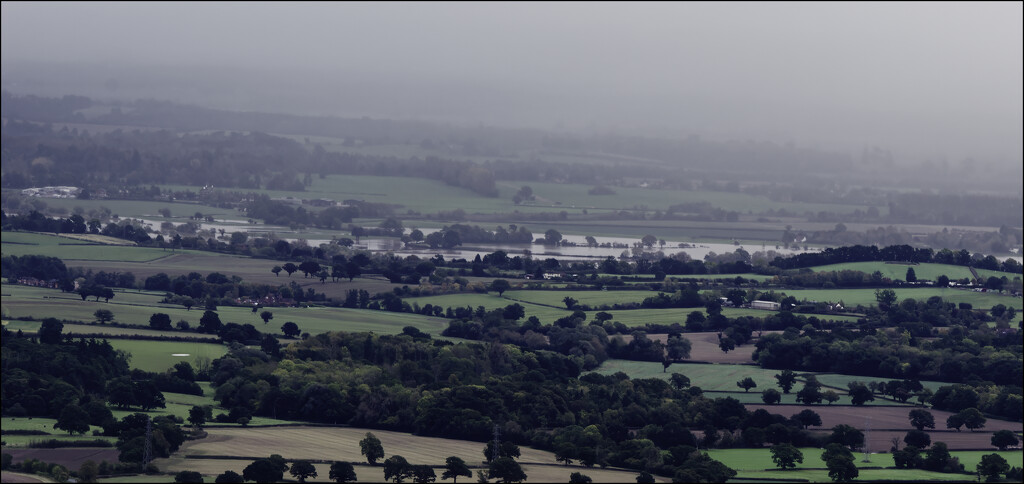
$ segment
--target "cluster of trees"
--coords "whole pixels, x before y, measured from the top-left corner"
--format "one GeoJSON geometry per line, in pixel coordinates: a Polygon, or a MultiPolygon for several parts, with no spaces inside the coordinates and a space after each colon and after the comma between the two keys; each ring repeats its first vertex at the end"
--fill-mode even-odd
{"type": "MultiPolygon", "coordinates": [[[[123,353],[114,349],[108,342],[82,339],[72,342],[65,342],[61,334],[62,324],[54,320],[45,320],[39,332],[39,340],[17,337],[4,327],[1,342],[5,360],[2,370],[2,397],[0,401],[4,415],[45,417],[58,418],[66,407],[84,401],[89,396],[108,397],[111,389],[108,383],[119,378],[130,378],[127,360],[123,353]]],[[[95,420],[97,426],[103,424],[95,420]]]]}
{"type": "Polygon", "coordinates": [[[855,262],[884,261],[951,264],[1019,274],[1022,269],[1020,263],[1011,258],[1001,262],[992,255],[984,256],[977,254],[972,255],[966,248],[956,251],[945,249],[937,251],[930,248],[915,248],[909,245],[893,245],[880,248],[876,246],[853,245],[833,248],[826,248],[819,252],[811,252],[791,255],[787,257],[777,257],[770,264],[781,269],[793,269],[832,264],[855,262]]]}
{"type": "Polygon", "coordinates": [[[212,363],[211,375],[220,404],[238,413],[406,431],[422,435],[489,441],[496,423],[505,441],[552,450],[565,462],[578,460],[587,465],[615,465],[671,476],[688,470],[700,477],[729,475],[728,469],[695,452],[697,446],[761,446],[765,444],[819,445],[832,441],[854,449],[863,443],[863,435],[851,428],[837,428],[823,441],[806,431],[807,426],[820,424],[811,411],[788,418],[764,411],[748,412],[740,402],[730,398],[708,398],[682,375],[664,380],[630,380],[624,375],[603,376],[591,373],[582,376],[584,357],[498,344],[455,344],[433,340],[417,331],[395,336],[349,333],[322,333],[297,342],[282,350],[280,359],[261,351],[240,349],[212,363]],[[690,432],[691,428],[706,429],[701,441],[690,432]]]}

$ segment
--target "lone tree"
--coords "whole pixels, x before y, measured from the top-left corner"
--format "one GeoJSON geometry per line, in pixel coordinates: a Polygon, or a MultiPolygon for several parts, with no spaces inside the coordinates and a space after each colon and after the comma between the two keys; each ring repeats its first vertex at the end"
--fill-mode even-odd
{"type": "Polygon", "coordinates": [[[926,432],[914,429],[909,431],[908,431],[903,440],[907,445],[920,449],[928,447],[931,443],[931,438],[926,432]]]}
{"type": "Polygon", "coordinates": [[[89,414],[83,409],[77,405],[71,404],[65,406],[61,412],[57,421],[53,426],[58,429],[64,430],[72,434],[84,434],[89,431],[89,414]]]}
{"type": "Polygon", "coordinates": [[[997,454],[989,454],[983,456],[976,468],[979,474],[986,477],[986,482],[998,482],[1001,474],[1006,474],[1010,469],[1008,462],[1001,456],[997,454]]]}
{"type": "Polygon", "coordinates": [[[747,393],[752,388],[756,388],[757,386],[756,382],[751,377],[747,377],[741,380],[736,383],[738,387],[743,388],[747,393]]]}
{"type": "Polygon", "coordinates": [[[836,456],[826,461],[829,476],[833,481],[844,482],[851,481],[859,476],[859,471],[855,465],[853,457],[840,456],[836,456]]]}
{"type": "Polygon", "coordinates": [[[503,293],[511,288],[511,284],[507,280],[503,279],[495,279],[490,286],[490,290],[497,292],[501,297],[503,293]]]}
{"type": "Polygon", "coordinates": [[[580,484],[586,484],[592,482],[592,478],[586,475],[579,472],[573,472],[570,476],[569,483],[580,484]]]}
{"type": "Polygon", "coordinates": [[[240,475],[234,471],[228,470],[221,474],[216,477],[215,483],[240,484],[245,482],[244,478],[240,475]]]}
{"type": "Polygon", "coordinates": [[[1013,431],[1007,430],[999,430],[992,435],[991,444],[997,447],[1001,451],[1005,451],[1007,447],[1015,446],[1019,444],[1019,441],[1013,431]]]}
{"type": "Polygon", "coordinates": [[[917,280],[916,274],[913,268],[912,267],[908,267],[905,278],[906,282],[916,282],[917,280]]]}
{"type": "Polygon", "coordinates": [[[411,466],[405,458],[399,455],[393,455],[384,461],[384,477],[387,482],[393,480],[397,483],[401,483],[405,479],[413,476],[413,466],[411,466]]]}
{"type": "Polygon", "coordinates": [[[268,483],[281,482],[287,467],[283,459],[271,457],[272,458],[260,459],[253,462],[244,468],[242,476],[245,481],[254,481],[260,483],[268,483]]]}
{"type": "Polygon", "coordinates": [[[112,311],[105,309],[99,309],[94,312],[94,316],[99,323],[104,324],[114,320],[114,314],[112,311]]]}
{"type": "Polygon", "coordinates": [[[452,456],[447,458],[445,464],[445,470],[440,477],[444,480],[452,479],[453,483],[457,484],[457,477],[461,476],[472,477],[472,472],[465,462],[459,457],[452,456]]]}
{"type": "Polygon", "coordinates": [[[806,429],[810,426],[822,426],[822,421],[820,415],[809,409],[805,409],[792,417],[801,424],[804,429],[806,429]]]}
{"type": "Polygon", "coordinates": [[[515,483],[524,481],[527,477],[518,463],[510,457],[499,457],[490,463],[487,477],[493,479],[497,479],[501,482],[508,483],[515,483]]]}
{"type": "Polygon", "coordinates": [[[360,440],[359,444],[361,450],[361,454],[365,456],[369,464],[374,465],[376,461],[384,457],[384,452],[383,447],[379,439],[372,432],[367,432],[364,439],[360,440]]]}
{"type": "Polygon", "coordinates": [[[283,324],[281,329],[285,336],[291,338],[297,337],[301,332],[299,328],[296,323],[290,321],[283,324]]]}
{"type": "Polygon", "coordinates": [[[301,461],[296,461],[291,465],[290,474],[294,477],[298,479],[300,483],[305,482],[306,478],[312,477],[314,478],[318,476],[317,472],[314,465],[308,461],[300,460],[301,461]]]}
{"type": "Polygon", "coordinates": [[[565,302],[566,307],[571,310],[575,307],[578,302],[578,300],[568,296],[567,296],[562,300],[564,304],[565,302]]]}
{"type": "Polygon", "coordinates": [[[354,482],[358,480],[353,465],[348,462],[335,462],[330,466],[329,478],[334,481],[339,483],[354,482]]]}
{"type": "Polygon", "coordinates": [[[923,409],[913,409],[909,413],[910,424],[918,430],[924,430],[924,428],[935,428],[935,421],[932,413],[923,409]]]}
{"type": "Polygon", "coordinates": [[[785,370],[775,376],[779,386],[783,391],[783,393],[788,394],[792,389],[796,381],[796,375],[793,371],[789,370],[785,370]]]}
{"type": "Polygon", "coordinates": [[[283,270],[281,266],[276,265],[272,267],[271,272],[274,273],[275,276],[279,276],[279,273],[283,270]]]}
{"type": "Polygon", "coordinates": [[[772,405],[779,403],[781,400],[781,394],[778,390],[772,389],[767,389],[762,392],[762,400],[765,404],[772,405]]]}
{"type": "Polygon", "coordinates": [[[190,424],[197,428],[201,428],[206,421],[206,412],[204,408],[197,405],[190,408],[189,413],[188,420],[190,424]]]}
{"type": "Polygon", "coordinates": [[[177,483],[200,483],[204,482],[202,476],[199,472],[195,471],[181,471],[176,474],[174,482],[177,483]]]}
{"type": "Polygon", "coordinates": [[[269,320],[273,319],[273,313],[270,311],[264,311],[260,313],[260,317],[264,320],[265,324],[269,323],[269,320]]]}
{"type": "Polygon", "coordinates": [[[172,328],[171,322],[171,318],[168,314],[162,313],[154,313],[149,320],[149,324],[152,328],[162,330],[168,330],[172,328]]]}
{"type": "Polygon", "coordinates": [[[803,454],[795,447],[788,443],[781,443],[783,444],[773,445],[770,449],[773,461],[780,469],[785,470],[795,467],[797,463],[803,463],[803,454]]]}

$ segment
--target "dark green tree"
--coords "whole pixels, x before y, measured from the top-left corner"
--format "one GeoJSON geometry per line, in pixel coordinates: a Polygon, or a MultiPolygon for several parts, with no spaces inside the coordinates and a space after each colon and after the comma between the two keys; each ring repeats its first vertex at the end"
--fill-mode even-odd
{"type": "Polygon", "coordinates": [[[72,434],[84,434],[89,431],[90,427],[89,422],[89,414],[79,406],[74,404],[70,404],[65,406],[61,411],[56,423],[53,426],[58,429],[64,430],[72,434]]]}
{"type": "Polygon", "coordinates": [[[521,482],[527,479],[527,475],[523,471],[519,463],[509,457],[500,457],[490,463],[488,471],[487,477],[491,479],[496,479],[500,482],[505,483],[512,483],[521,482]]]}
{"type": "Polygon", "coordinates": [[[918,430],[924,430],[924,428],[935,428],[935,423],[933,414],[927,410],[921,409],[913,409],[909,413],[910,424],[918,430]]]}
{"type": "Polygon", "coordinates": [[[315,467],[310,461],[300,460],[292,463],[289,473],[294,477],[298,479],[300,483],[304,483],[307,478],[311,477],[315,478],[318,475],[315,467]]]}
{"type": "Polygon", "coordinates": [[[153,313],[149,319],[149,323],[150,327],[160,330],[170,330],[172,327],[171,321],[171,317],[167,314],[163,313],[153,313]]]}
{"type": "Polygon", "coordinates": [[[785,394],[789,394],[796,381],[796,375],[793,371],[789,370],[783,370],[782,372],[774,376],[778,382],[778,384],[785,394]]]}
{"type": "Polygon", "coordinates": [[[177,483],[203,483],[204,481],[202,476],[199,472],[193,471],[180,471],[175,475],[174,482],[177,483]]]}
{"type": "Polygon", "coordinates": [[[458,457],[453,456],[447,458],[445,464],[445,470],[440,477],[445,480],[452,479],[453,483],[457,483],[457,477],[461,476],[472,477],[472,472],[465,462],[465,461],[458,457]]]}
{"type": "Polygon", "coordinates": [[[850,395],[852,404],[859,406],[869,401],[874,401],[874,394],[868,386],[860,382],[855,381],[848,383],[849,395],[850,395]]]}
{"type": "Polygon", "coordinates": [[[782,394],[778,390],[772,389],[767,389],[762,392],[762,400],[765,404],[772,405],[779,403],[781,399],[782,394]]]}
{"type": "Polygon", "coordinates": [[[507,280],[503,279],[495,279],[490,285],[490,290],[493,291],[498,292],[499,296],[502,296],[503,293],[511,288],[511,284],[507,280]]]}
{"type": "Polygon", "coordinates": [[[364,438],[359,443],[362,455],[366,457],[368,463],[372,465],[384,457],[384,450],[380,440],[372,433],[367,432],[364,438]]]}
{"type": "Polygon", "coordinates": [[[267,310],[260,312],[260,318],[264,320],[265,324],[269,323],[269,320],[273,319],[273,313],[270,311],[265,311],[267,310]]]}
{"type": "Polygon", "coordinates": [[[836,456],[826,462],[829,477],[834,481],[841,482],[846,482],[851,481],[859,475],[859,471],[856,466],[852,457],[836,456]]]}
{"type": "Polygon", "coordinates": [[[189,414],[187,421],[195,427],[200,428],[205,424],[206,420],[206,410],[202,407],[197,405],[190,408],[189,414]]]}
{"type": "Polygon", "coordinates": [[[984,455],[976,468],[979,475],[986,477],[986,482],[996,482],[1000,480],[1000,476],[1007,473],[1010,469],[1008,462],[1003,457],[998,454],[992,454],[984,455]]]}
{"type": "Polygon", "coordinates": [[[801,425],[805,430],[810,426],[818,426],[822,425],[822,421],[820,415],[809,409],[805,409],[793,416],[801,425]]]}
{"type": "Polygon", "coordinates": [[[340,483],[353,482],[357,481],[357,476],[355,472],[354,467],[350,462],[335,462],[331,464],[329,476],[331,480],[340,483]]]}
{"type": "Polygon", "coordinates": [[[94,312],[94,316],[99,323],[104,324],[114,320],[114,314],[112,311],[105,309],[99,309],[94,312]]]}
{"type": "Polygon", "coordinates": [[[916,274],[913,268],[914,267],[908,267],[905,278],[906,282],[916,282],[917,280],[916,274]]]}
{"type": "Polygon", "coordinates": [[[385,460],[383,464],[385,481],[393,481],[400,484],[405,479],[413,476],[413,468],[404,457],[397,455],[393,455],[385,460]]]}
{"type": "Polygon", "coordinates": [[[221,474],[216,477],[215,483],[236,484],[240,484],[245,482],[245,479],[240,475],[234,471],[228,470],[221,474]]]}
{"type": "Polygon", "coordinates": [[[302,332],[296,323],[289,321],[282,325],[281,329],[285,336],[291,338],[297,337],[302,332]]]}
{"type": "Polygon", "coordinates": [[[281,464],[270,459],[258,459],[244,468],[242,476],[245,481],[254,481],[258,483],[274,483],[282,481],[286,468],[283,470],[281,464]]]}
{"type": "Polygon", "coordinates": [[[926,432],[914,429],[908,432],[903,439],[908,446],[912,446],[921,449],[928,447],[931,443],[931,438],[926,432]]]}
{"type": "Polygon", "coordinates": [[[771,446],[770,451],[773,461],[780,469],[784,470],[796,467],[796,463],[803,463],[803,454],[795,447],[788,443],[783,443],[771,446]]]}
{"type": "Polygon", "coordinates": [[[52,344],[57,344],[61,342],[62,338],[63,323],[54,318],[47,318],[42,321],[37,334],[41,343],[52,344]]]}
{"type": "Polygon", "coordinates": [[[570,474],[569,483],[580,484],[586,484],[592,482],[592,478],[579,472],[574,472],[570,474]]]}
{"type": "Polygon", "coordinates": [[[737,386],[744,389],[746,393],[752,388],[756,388],[757,386],[756,382],[751,377],[747,377],[735,383],[737,386]]]}
{"type": "Polygon", "coordinates": [[[1012,430],[999,430],[994,433],[991,439],[991,444],[996,447],[1001,451],[1005,451],[1007,447],[1015,446],[1019,444],[1019,440],[1012,430]]]}

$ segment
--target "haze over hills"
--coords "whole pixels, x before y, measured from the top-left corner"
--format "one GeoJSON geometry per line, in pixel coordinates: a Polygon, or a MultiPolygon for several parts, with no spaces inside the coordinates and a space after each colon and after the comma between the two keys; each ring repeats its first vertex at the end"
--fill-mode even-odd
{"type": "Polygon", "coordinates": [[[28,4],[4,4],[3,87],[13,93],[55,96],[73,94],[124,100],[151,98],[232,110],[375,118],[437,120],[473,126],[527,127],[569,132],[768,142],[841,152],[855,157],[876,146],[898,163],[1005,165],[1020,173],[1022,120],[1021,11],[1019,3],[960,3],[868,5],[720,4],[532,4],[312,4],[295,10],[272,4],[207,4],[194,10],[172,4],[152,5],[67,4],[60,8],[28,4]],[[78,35],[81,24],[111,36],[78,35]]]}

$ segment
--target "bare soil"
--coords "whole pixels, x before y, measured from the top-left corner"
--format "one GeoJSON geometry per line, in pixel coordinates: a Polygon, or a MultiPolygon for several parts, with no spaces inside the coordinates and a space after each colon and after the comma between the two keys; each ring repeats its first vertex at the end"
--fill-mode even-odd
{"type": "MultiPolygon", "coordinates": [[[[788,417],[808,408],[816,413],[823,419],[821,429],[830,429],[837,425],[844,424],[852,426],[865,432],[868,446],[873,451],[888,451],[892,445],[891,438],[898,437],[902,448],[902,439],[912,427],[909,421],[909,413],[914,407],[813,405],[777,405],[747,404],[746,408],[750,411],[761,409],[788,417]]],[[[963,430],[959,432],[945,428],[946,419],[953,413],[946,411],[927,409],[935,417],[936,429],[932,430],[926,429],[933,442],[939,441],[944,442],[952,449],[966,450],[973,449],[994,450],[990,441],[993,432],[1000,430],[1009,430],[1017,432],[1024,430],[1024,423],[1002,420],[988,419],[984,428],[974,432],[963,430]]]]}

